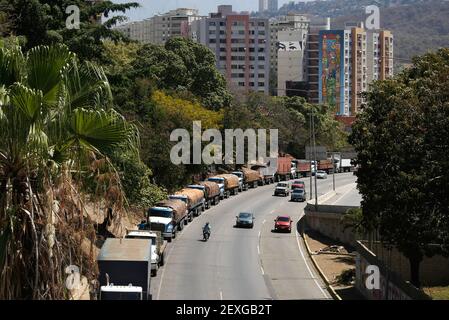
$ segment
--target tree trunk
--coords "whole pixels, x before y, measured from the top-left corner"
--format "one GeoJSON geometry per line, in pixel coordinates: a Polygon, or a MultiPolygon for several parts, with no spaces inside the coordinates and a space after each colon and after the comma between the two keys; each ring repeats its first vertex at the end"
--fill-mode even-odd
{"type": "Polygon", "coordinates": [[[416,257],[410,257],[409,259],[410,267],[411,281],[410,281],[416,288],[420,288],[421,284],[420,283],[420,264],[422,260],[422,257],[414,256],[416,257]]]}

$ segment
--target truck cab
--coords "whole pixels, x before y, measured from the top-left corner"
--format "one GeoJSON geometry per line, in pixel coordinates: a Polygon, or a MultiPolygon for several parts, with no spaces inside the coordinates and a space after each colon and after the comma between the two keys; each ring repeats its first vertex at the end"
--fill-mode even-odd
{"type": "Polygon", "coordinates": [[[244,186],[244,176],[243,172],[239,171],[235,171],[231,173],[235,175],[239,178],[239,191],[243,191],[245,189],[244,186]]]}
{"type": "Polygon", "coordinates": [[[223,199],[224,199],[226,195],[225,190],[225,180],[224,178],[214,177],[212,178],[208,178],[208,181],[211,181],[217,183],[220,189],[220,198],[223,199]]]}
{"type": "Polygon", "coordinates": [[[173,209],[165,207],[154,207],[149,209],[149,217],[148,221],[149,227],[152,230],[160,231],[162,234],[162,236],[170,242],[173,237],[174,239],[174,234],[176,231],[175,225],[173,221],[173,209]]]}

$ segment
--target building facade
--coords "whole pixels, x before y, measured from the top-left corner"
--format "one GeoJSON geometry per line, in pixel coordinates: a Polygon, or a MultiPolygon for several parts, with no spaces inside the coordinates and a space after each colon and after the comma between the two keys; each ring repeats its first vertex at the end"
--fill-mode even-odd
{"type": "Polygon", "coordinates": [[[306,96],[306,91],[304,87],[305,79],[305,56],[307,45],[307,38],[309,26],[309,20],[306,16],[297,14],[289,14],[289,15],[276,18],[270,20],[270,39],[271,43],[270,54],[270,83],[271,87],[270,92],[279,96],[294,95],[299,95],[306,96]]]}
{"type": "Polygon", "coordinates": [[[232,6],[218,6],[218,13],[211,13],[209,17],[193,22],[191,29],[191,38],[196,41],[205,45],[211,49],[216,55],[216,59],[217,67],[226,78],[230,88],[238,90],[248,90],[260,92],[269,93],[270,40],[269,27],[269,23],[268,19],[250,17],[249,13],[237,13],[232,11],[232,6]]]}
{"type": "Polygon", "coordinates": [[[371,82],[377,80],[383,80],[393,75],[393,35],[388,31],[373,31],[364,29],[363,25],[356,27],[349,27],[343,30],[323,30],[319,32],[319,82],[318,87],[319,95],[319,103],[324,103],[334,107],[336,116],[354,116],[359,112],[363,102],[361,93],[367,91],[371,82]]]}
{"type": "Polygon", "coordinates": [[[307,38],[306,52],[305,63],[306,67],[305,69],[305,73],[307,85],[307,98],[310,103],[318,104],[320,100],[319,97],[319,68],[320,64],[319,53],[319,32],[323,30],[330,30],[330,18],[314,18],[310,20],[309,26],[309,30],[307,38]]]}
{"type": "Polygon", "coordinates": [[[190,32],[190,27],[193,22],[204,17],[199,15],[198,10],[185,8],[179,8],[160,15],[156,15],[148,19],[141,21],[133,22],[121,25],[115,28],[115,29],[120,31],[132,39],[143,43],[164,44],[170,37],[188,37],[190,32]]]}

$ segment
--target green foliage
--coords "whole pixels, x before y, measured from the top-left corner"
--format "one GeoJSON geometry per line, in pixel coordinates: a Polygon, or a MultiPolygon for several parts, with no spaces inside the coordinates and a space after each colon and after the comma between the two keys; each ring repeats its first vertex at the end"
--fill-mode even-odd
{"type": "Polygon", "coordinates": [[[330,149],[336,150],[347,144],[347,137],[340,125],[334,118],[330,109],[323,105],[313,105],[306,102],[304,98],[298,97],[272,97],[259,93],[251,93],[241,96],[237,96],[231,106],[225,108],[224,125],[225,128],[240,128],[245,129],[252,128],[256,129],[260,128],[265,129],[270,128],[279,130],[279,147],[280,151],[287,152],[298,158],[305,158],[305,146],[310,143],[309,123],[310,115],[313,109],[314,114],[314,118],[317,135],[317,144],[326,146],[330,149]]]}
{"type": "Polygon", "coordinates": [[[140,6],[135,2],[120,4],[115,4],[110,1],[92,2],[81,0],[14,0],[10,1],[0,0],[0,7],[8,20],[8,29],[2,33],[12,35],[24,36],[27,40],[26,50],[39,45],[48,45],[58,43],[65,43],[72,52],[76,52],[80,60],[89,60],[103,63],[107,62],[107,57],[104,52],[103,39],[126,40],[122,34],[111,29],[116,23],[126,20],[124,16],[110,16],[115,13],[124,13],[128,10],[140,6]],[[68,16],[65,11],[69,5],[77,5],[80,9],[80,29],[67,29],[65,24],[68,16]],[[102,24],[96,23],[97,18],[103,15],[108,19],[102,24]]]}
{"type": "Polygon", "coordinates": [[[139,158],[132,154],[127,153],[121,154],[118,154],[112,159],[114,164],[116,164],[120,172],[123,187],[128,200],[131,203],[142,208],[147,208],[154,205],[161,200],[166,199],[167,195],[166,191],[151,182],[150,179],[153,174],[152,172],[139,158]]]}
{"type": "Polygon", "coordinates": [[[217,110],[225,106],[229,105],[231,97],[226,87],[226,81],[216,68],[215,63],[215,57],[211,50],[204,46],[187,39],[181,38],[171,38],[166,42],[165,46],[151,45],[145,45],[142,49],[138,51],[138,59],[134,62],[133,67],[132,76],[149,78],[158,88],[163,89],[191,92],[195,96],[201,99],[202,104],[208,108],[217,110]]]}
{"type": "Polygon", "coordinates": [[[34,47],[23,55],[21,48],[0,49],[0,257],[0,299],[67,299],[67,291],[60,279],[65,277],[65,267],[71,263],[81,267],[89,281],[97,277],[91,253],[83,251],[81,243],[85,241],[95,242],[95,231],[93,223],[86,215],[82,191],[88,181],[87,174],[93,172],[102,204],[114,209],[116,219],[120,218],[123,207],[123,194],[119,176],[108,158],[120,151],[138,157],[139,137],[136,128],[113,109],[109,84],[102,69],[90,63],[80,63],[75,55],[64,45],[34,47]]]}
{"type": "Polygon", "coordinates": [[[449,176],[446,171],[449,164],[449,98],[447,89],[449,85],[449,49],[442,49],[435,53],[431,53],[414,59],[414,66],[391,80],[376,83],[366,95],[367,103],[354,125],[350,140],[358,153],[357,163],[361,166],[357,173],[359,190],[362,195],[363,218],[366,223],[376,226],[385,242],[395,246],[411,260],[413,282],[419,286],[418,267],[424,255],[431,255],[435,253],[431,243],[437,244],[441,253],[449,253],[449,200],[446,193],[449,188],[449,176]]]}

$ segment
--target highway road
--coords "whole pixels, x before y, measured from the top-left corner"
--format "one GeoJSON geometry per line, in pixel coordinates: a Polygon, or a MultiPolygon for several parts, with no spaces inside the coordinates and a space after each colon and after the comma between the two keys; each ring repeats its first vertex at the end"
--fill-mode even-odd
{"type": "MultiPolygon", "coordinates": [[[[166,255],[166,264],[151,281],[153,299],[188,300],[236,300],[309,299],[332,299],[309,260],[303,243],[295,229],[292,233],[274,233],[272,230],[276,216],[287,214],[292,216],[295,225],[302,216],[305,203],[291,203],[288,198],[272,196],[276,185],[272,184],[247,191],[223,201],[218,205],[208,210],[186,227],[169,246],[166,255]],[[253,212],[256,218],[254,229],[241,229],[235,227],[235,216],[240,212],[253,212]],[[212,227],[212,234],[208,242],[202,242],[202,227],[208,220],[212,227]]],[[[318,196],[332,191],[332,176],[325,180],[318,180],[318,196]]],[[[351,174],[336,174],[337,187],[355,183],[355,177],[351,174]]],[[[307,188],[309,192],[309,178],[304,178],[307,188]]]]}

